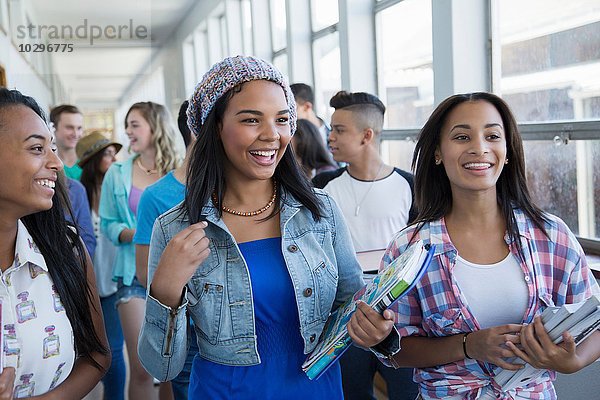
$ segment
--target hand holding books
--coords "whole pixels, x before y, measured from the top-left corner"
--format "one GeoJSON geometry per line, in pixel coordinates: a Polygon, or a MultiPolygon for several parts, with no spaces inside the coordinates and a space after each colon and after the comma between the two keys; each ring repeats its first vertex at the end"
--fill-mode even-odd
{"type": "Polygon", "coordinates": [[[507,324],[479,330],[470,333],[464,348],[468,349],[468,354],[469,358],[492,363],[499,366],[504,369],[513,371],[522,368],[522,365],[516,364],[506,360],[507,358],[514,357],[514,353],[509,349],[505,348],[507,343],[512,343],[519,344],[521,338],[518,334],[521,329],[522,325],[518,324],[507,324]]]}
{"type": "Polygon", "coordinates": [[[393,312],[385,309],[382,315],[362,301],[358,301],[356,310],[352,316],[347,326],[348,332],[354,344],[367,349],[378,344],[386,338],[390,333],[394,325],[393,317],[393,312]]]}
{"type": "Polygon", "coordinates": [[[581,357],[576,350],[576,346],[581,344],[585,345],[585,339],[596,332],[600,327],[600,295],[593,295],[584,302],[564,305],[560,307],[549,307],[542,313],[541,317],[537,317],[531,325],[523,327],[521,331],[521,341],[522,349],[510,344],[506,344],[520,359],[513,358],[509,361],[526,365],[518,371],[500,370],[494,378],[504,391],[508,391],[517,387],[526,385],[540,376],[548,369],[566,373],[575,372],[594,361],[599,350],[582,352],[589,358],[581,357]]]}
{"type": "MultiPolygon", "coordinates": [[[[365,311],[365,306],[372,309],[360,323],[355,323],[355,330],[364,330],[371,318],[377,322],[378,327],[368,327],[370,332],[376,332],[377,338],[384,339],[392,328],[393,324],[385,317],[374,317],[371,311],[381,314],[402,296],[409,292],[423,275],[431,260],[435,250],[434,246],[424,245],[422,241],[418,241],[409,247],[409,249],[391,263],[370,282],[331,314],[316,347],[308,356],[302,368],[310,379],[316,379],[343,354],[346,349],[352,344],[352,339],[347,328],[349,321],[357,309],[365,311]]],[[[367,335],[359,334],[362,342],[356,344],[368,347],[370,343],[376,344],[382,341],[364,340],[367,335]]],[[[391,310],[386,316],[390,316],[391,310]]]]}
{"type": "Polygon", "coordinates": [[[522,350],[513,345],[511,348],[516,356],[537,369],[545,369],[554,370],[563,373],[571,373],[577,371],[582,367],[578,365],[576,346],[573,336],[567,331],[561,334],[563,341],[559,344],[555,344],[551,339],[544,327],[541,317],[537,316],[532,325],[524,325],[520,333],[522,350]]]}

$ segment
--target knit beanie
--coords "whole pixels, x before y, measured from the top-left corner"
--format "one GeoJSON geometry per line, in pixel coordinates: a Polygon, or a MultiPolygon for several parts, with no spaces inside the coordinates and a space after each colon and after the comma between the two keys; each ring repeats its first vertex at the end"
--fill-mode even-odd
{"type": "Polygon", "coordinates": [[[237,56],[235,57],[228,57],[212,66],[197,85],[191,98],[187,110],[188,125],[192,133],[197,137],[202,126],[219,98],[233,88],[242,83],[257,80],[267,80],[276,83],[282,87],[284,91],[289,111],[289,123],[292,136],[296,129],[296,105],[292,92],[286,79],[277,68],[264,60],[249,56],[237,56]]]}

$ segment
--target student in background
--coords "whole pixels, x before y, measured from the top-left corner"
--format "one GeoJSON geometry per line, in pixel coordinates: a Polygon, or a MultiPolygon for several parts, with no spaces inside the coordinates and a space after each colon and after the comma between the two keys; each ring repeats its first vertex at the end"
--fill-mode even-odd
{"type": "MultiPolygon", "coordinates": [[[[496,95],[485,93],[452,95],[436,108],[420,133],[413,159],[417,205],[420,212],[415,224],[399,233],[390,244],[384,257],[383,267],[399,256],[413,242],[420,239],[436,246],[436,254],[425,275],[413,290],[394,306],[396,322],[401,338],[401,350],[385,359],[387,364],[415,367],[415,377],[423,399],[445,399],[556,399],[556,393],[553,386],[554,372],[574,373],[600,357],[600,332],[596,331],[576,348],[570,333],[563,334],[564,342],[556,346],[549,338],[538,315],[547,307],[583,301],[600,290],[586,262],[586,257],[576,238],[562,220],[537,208],[532,202],[527,188],[523,145],[514,117],[506,103],[496,95]],[[539,379],[504,394],[494,380],[494,366],[516,371],[521,366],[509,363],[506,358],[518,356],[536,368],[548,370],[539,379]]],[[[378,337],[385,336],[388,321],[366,310],[350,323],[354,327],[369,324],[378,326],[378,337]]]]}
{"type": "Polygon", "coordinates": [[[314,109],[315,99],[312,87],[303,83],[295,83],[290,86],[296,102],[298,119],[306,119],[312,123],[318,128],[323,145],[327,146],[330,129],[323,119],[317,116],[314,109]]]}
{"type": "Polygon", "coordinates": [[[304,119],[298,119],[297,124],[297,129],[292,139],[291,143],[298,162],[302,167],[307,177],[311,179],[317,174],[328,171],[336,170],[337,166],[333,160],[331,155],[323,144],[317,127],[309,121],[304,119]]]}
{"type": "MultiPolygon", "coordinates": [[[[362,92],[352,93],[341,91],[331,98],[330,104],[335,110],[332,116],[332,130],[328,141],[335,161],[348,163],[347,167],[317,175],[313,180],[315,187],[325,189],[339,204],[350,231],[356,251],[384,250],[392,237],[414,219],[416,215],[413,199],[413,175],[386,164],[380,156],[380,136],[383,126],[385,106],[375,95],[362,92]]],[[[373,353],[353,346],[340,358],[345,400],[360,400],[373,399],[373,381],[375,373],[379,372],[387,384],[389,399],[394,400],[413,400],[417,393],[417,387],[412,381],[412,369],[393,370],[382,365],[373,353]]]]}
{"type": "Polygon", "coordinates": [[[3,370],[0,376],[0,397],[5,399],[31,397],[41,398],[81,399],[94,388],[109,366],[110,362],[91,261],[80,238],[73,227],[66,222],[65,213],[70,211],[64,180],[57,178],[64,166],[56,153],[53,137],[46,123],[43,112],[35,100],[16,91],[0,88],[0,158],[4,165],[0,172],[0,265],[3,283],[0,287],[1,317],[4,338],[3,370]]]}
{"type": "Polygon", "coordinates": [[[83,116],[80,110],[73,105],[63,104],[52,109],[50,115],[50,119],[54,127],[57,147],[59,156],[63,162],[64,166],[64,172],[67,177],[72,179],[79,180],[81,173],[81,169],[77,163],[76,146],[83,134],[83,116]]]}
{"type": "MultiPolygon", "coordinates": [[[[157,217],[180,203],[184,200],[186,175],[189,161],[190,151],[195,140],[187,125],[187,117],[186,113],[189,103],[187,99],[180,107],[178,119],[178,126],[187,150],[186,158],[181,166],[170,172],[146,189],[142,195],[139,204],[137,217],[138,221],[136,232],[133,239],[136,253],[136,274],[142,285],[147,286],[148,270],[148,255],[153,225],[157,217]]],[[[193,359],[198,351],[195,330],[190,329],[190,347],[184,367],[180,373],[170,381],[174,400],[187,400],[188,394],[189,380],[193,359]]],[[[164,381],[161,385],[161,392],[164,386],[170,383],[164,381]]]]}
{"type": "Polygon", "coordinates": [[[97,245],[92,222],[87,195],[84,187],[79,181],[69,178],[63,177],[66,181],[68,190],[68,194],[71,205],[74,220],[71,220],[71,214],[66,215],[67,220],[77,226],[78,232],[82,239],[90,257],[93,259],[97,245]]]}
{"type": "Polygon", "coordinates": [[[270,64],[254,57],[237,56],[225,59],[212,67],[197,86],[188,109],[188,123],[196,138],[188,168],[185,200],[182,206],[160,216],[154,226],[150,248],[149,275],[151,281],[138,353],[145,367],[161,380],[168,380],[177,375],[182,368],[188,353],[187,311],[193,320],[200,350],[193,363],[189,398],[226,399],[255,399],[288,397],[318,399],[342,399],[339,365],[333,365],[319,380],[310,381],[300,368],[308,353],[315,347],[329,313],[362,286],[361,272],[342,216],[332,199],[322,191],[314,190],[287,148],[296,127],[296,116],[293,96],[281,73],[270,64]]]}
{"type": "Polygon", "coordinates": [[[101,231],[118,248],[112,277],[119,282],[116,302],[127,347],[130,370],[129,399],[151,399],[153,395],[153,380],[140,364],[137,355],[137,343],[144,312],[146,292],[145,288],[136,277],[135,250],[132,240],[137,226],[136,215],[140,196],[146,188],[168,172],[180,165],[176,133],[170,115],[164,106],[151,102],[140,102],[131,106],[125,118],[125,125],[131,148],[135,155],[124,162],[116,162],[109,167],[102,184],[99,209],[101,231]]]}
{"type": "Polygon", "coordinates": [[[116,160],[116,155],[123,145],[112,141],[103,135],[101,131],[93,131],[88,135],[82,138],[77,144],[76,149],[80,167],[82,168],[81,183],[85,188],[89,202],[87,206],[92,215],[93,231],[97,245],[97,250],[93,258],[93,262],[98,292],[103,313],[104,322],[112,357],[112,363],[102,380],[104,388],[104,400],[123,400],[125,396],[125,384],[126,372],[123,351],[124,338],[116,306],[117,294],[117,283],[112,280],[112,272],[117,250],[113,243],[104,235],[100,231],[99,206],[102,182],[108,169],[116,160]]]}

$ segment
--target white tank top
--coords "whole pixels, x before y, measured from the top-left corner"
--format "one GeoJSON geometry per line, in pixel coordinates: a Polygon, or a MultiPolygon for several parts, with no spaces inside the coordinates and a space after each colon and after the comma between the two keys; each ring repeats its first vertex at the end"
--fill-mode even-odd
{"type": "Polygon", "coordinates": [[[509,253],[505,259],[495,264],[485,265],[472,263],[458,256],[453,274],[470,310],[482,329],[510,323],[522,323],[529,301],[528,290],[524,275],[517,260],[513,254],[509,253]]]}

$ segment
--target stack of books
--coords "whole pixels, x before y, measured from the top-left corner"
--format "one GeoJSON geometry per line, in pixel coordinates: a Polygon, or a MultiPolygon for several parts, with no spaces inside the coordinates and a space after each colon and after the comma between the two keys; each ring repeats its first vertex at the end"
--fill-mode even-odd
{"type": "Polygon", "coordinates": [[[347,324],[355,310],[357,301],[362,301],[380,313],[387,309],[396,301],[411,290],[425,272],[434,255],[434,246],[424,245],[421,240],[413,244],[399,257],[389,264],[387,268],[375,276],[373,280],[367,284],[352,297],[330,315],[315,349],[310,353],[302,366],[303,370],[311,380],[319,377],[351,346],[351,339],[347,330],[347,324]]]}
{"type": "MultiPolygon", "coordinates": [[[[576,346],[580,343],[595,331],[600,328],[600,295],[594,295],[583,302],[572,304],[567,304],[560,307],[549,307],[545,309],[541,316],[543,325],[552,341],[557,344],[563,341],[562,335],[566,330],[573,336],[576,346]]],[[[541,376],[546,371],[537,369],[518,358],[514,358],[508,361],[514,363],[526,364],[522,369],[515,371],[500,369],[494,379],[501,387],[503,391],[507,391],[524,386],[541,376]]]]}

